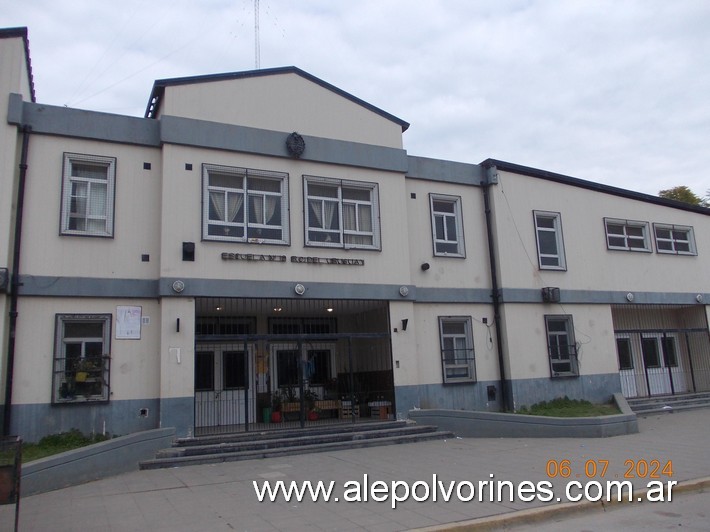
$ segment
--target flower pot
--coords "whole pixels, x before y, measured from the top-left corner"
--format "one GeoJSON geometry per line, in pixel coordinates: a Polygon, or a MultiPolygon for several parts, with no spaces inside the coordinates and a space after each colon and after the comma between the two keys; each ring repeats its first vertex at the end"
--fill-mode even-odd
{"type": "Polygon", "coordinates": [[[83,371],[77,371],[75,375],[75,381],[78,382],[86,382],[86,381],[88,377],[88,373],[83,371]]]}
{"type": "Polygon", "coordinates": [[[309,421],[314,421],[318,420],[318,413],[314,411],[310,411],[307,416],[309,421]]]}
{"type": "Polygon", "coordinates": [[[272,412],[271,417],[271,422],[274,423],[280,423],[282,420],[281,412],[279,411],[275,411],[277,412],[272,412]]]}

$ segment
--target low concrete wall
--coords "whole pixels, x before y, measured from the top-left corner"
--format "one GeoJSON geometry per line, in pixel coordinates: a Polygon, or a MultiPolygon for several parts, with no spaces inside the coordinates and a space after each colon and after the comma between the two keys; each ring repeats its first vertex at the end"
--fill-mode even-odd
{"type": "Polygon", "coordinates": [[[409,418],[419,423],[435,425],[444,430],[448,430],[461,437],[480,437],[484,438],[507,437],[546,437],[550,438],[571,437],[595,438],[615,436],[639,432],[636,415],[632,411],[621,394],[613,394],[621,413],[616,415],[593,417],[560,418],[515,414],[440,409],[426,410],[409,410],[409,418]]]}
{"type": "Polygon", "coordinates": [[[175,428],[166,428],[145,431],[116,438],[27,463],[22,465],[21,496],[32,495],[96,480],[118,474],[138,470],[138,463],[142,460],[153,458],[159,449],[170,447],[175,437],[175,428]]]}

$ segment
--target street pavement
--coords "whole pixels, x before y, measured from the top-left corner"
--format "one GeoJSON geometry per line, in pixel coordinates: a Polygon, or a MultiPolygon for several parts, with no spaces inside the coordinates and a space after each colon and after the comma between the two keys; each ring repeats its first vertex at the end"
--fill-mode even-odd
{"type": "MultiPolygon", "coordinates": [[[[710,486],[710,408],[639,418],[639,434],[599,439],[573,438],[462,438],[208,465],[134,472],[21,499],[19,524],[22,531],[295,531],[388,531],[422,529],[433,530],[490,528],[507,529],[529,522],[553,522],[568,518],[577,520],[579,528],[607,505],[583,503],[571,504],[565,494],[565,485],[572,481],[581,483],[570,494],[580,496],[586,481],[632,481],[635,490],[644,490],[653,475],[666,485],[668,481],[678,482],[672,502],[637,502],[627,503],[653,509],[658,514],[681,514],[682,485],[694,480],[698,486],[710,486]],[[280,495],[276,502],[259,502],[254,486],[277,481],[334,482],[333,495],[338,501],[287,500],[280,495]],[[401,496],[411,487],[417,497],[394,504],[391,496],[380,502],[385,486],[391,494],[394,481],[409,484],[398,484],[395,493],[401,496]],[[488,491],[495,481],[504,481],[502,503],[488,491]],[[513,502],[509,501],[509,484],[515,490],[513,502]],[[369,488],[364,491],[355,489],[355,481],[369,488]],[[443,500],[451,485],[449,502],[443,500]],[[582,508],[582,513],[569,513],[582,508]]],[[[14,506],[0,506],[0,530],[12,530],[14,506]]]]}

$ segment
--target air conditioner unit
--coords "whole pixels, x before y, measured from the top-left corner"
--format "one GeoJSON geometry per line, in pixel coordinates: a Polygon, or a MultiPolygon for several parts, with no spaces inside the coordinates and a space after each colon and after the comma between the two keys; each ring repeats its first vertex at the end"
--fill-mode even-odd
{"type": "Polygon", "coordinates": [[[8,269],[4,268],[0,268],[0,293],[6,293],[8,292],[9,282],[8,269]]]}
{"type": "Polygon", "coordinates": [[[560,303],[560,289],[556,287],[543,287],[542,290],[542,298],[544,302],[551,303],[560,303]]]}

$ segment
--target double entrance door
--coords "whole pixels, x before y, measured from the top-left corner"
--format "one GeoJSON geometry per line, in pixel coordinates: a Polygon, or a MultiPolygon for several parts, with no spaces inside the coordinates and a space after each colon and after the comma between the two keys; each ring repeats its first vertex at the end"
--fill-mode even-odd
{"type": "Polygon", "coordinates": [[[675,333],[664,333],[639,332],[635,333],[617,333],[616,341],[622,392],[625,397],[664,395],[687,392],[688,388],[686,376],[684,354],[679,341],[680,337],[675,333]]]}

